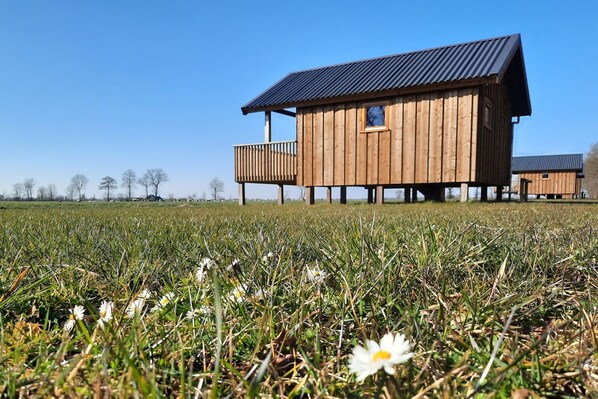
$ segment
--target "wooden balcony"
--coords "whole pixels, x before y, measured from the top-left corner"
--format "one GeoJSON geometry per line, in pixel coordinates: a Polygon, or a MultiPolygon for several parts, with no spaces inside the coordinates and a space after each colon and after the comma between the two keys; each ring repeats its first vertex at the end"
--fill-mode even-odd
{"type": "Polygon", "coordinates": [[[261,183],[284,184],[296,185],[297,179],[297,141],[284,141],[282,142],[275,142],[234,146],[235,166],[235,181],[239,183],[261,183]]]}

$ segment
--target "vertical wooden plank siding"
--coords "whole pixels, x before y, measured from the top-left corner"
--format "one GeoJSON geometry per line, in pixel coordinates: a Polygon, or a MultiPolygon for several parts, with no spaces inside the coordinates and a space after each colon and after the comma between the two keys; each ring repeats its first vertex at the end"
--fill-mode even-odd
{"type": "Polygon", "coordinates": [[[391,102],[392,112],[389,126],[390,130],[390,139],[391,143],[390,156],[390,184],[402,184],[402,172],[403,168],[402,164],[403,156],[403,98],[400,97],[391,102]]]}
{"type": "Polygon", "coordinates": [[[403,150],[402,163],[403,167],[402,176],[402,183],[415,183],[415,158],[416,136],[416,100],[414,96],[405,97],[404,108],[403,139],[403,150]]]}
{"type": "Polygon", "coordinates": [[[303,146],[305,142],[304,137],[303,123],[304,113],[302,109],[298,109],[296,113],[296,127],[297,149],[297,186],[304,186],[303,162],[304,156],[303,151],[303,146]]]}
{"type": "Polygon", "coordinates": [[[317,107],[314,116],[314,127],[313,125],[314,133],[313,135],[314,145],[313,179],[313,186],[323,186],[324,160],[323,161],[324,153],[324,117],[322,107],[317,107]]]}
{"type": "Polygon", "coordinates": [[[457,153],[456,149],[457,137],[457,109],[458,99],[456,91],[450,91],[445,93],[444,100],[444,110],[443,133],[444,142],[442,167],[443,173],[443,182],[456,182],[456,157],[457,153]]]}
{"type": "Polygon", "coordinates": [[[357,137],[357,107],[355,103],[347,105],[346,110],[346,125],[345,129],[346,141],[345,166],[345,185],[356,185],[356,159],[357,137]]]}
{"type": "Polygon", "coordinates": [[[334,110],[330,105],[323,108],[323,151],[322,155],[323,165],[323,178],[322,185],[327,186],[332,186],[334,182],[334,145],[335,133],[334,110]]]}
{"type": "Polygon", "coordinates": [[[313,140],[313,111],[314,110],[310,109],[305,112],[303,119],[303,126],[304,136],[305,142],[303,146],[304,151],[303,164],[304,182],[303,182],[305,186],[313,186],[313,165],[314,161],[313,140]]]}
{"type": "MultiPolygon", "coordinates": [[[[362,103],[352,103],[304,108],[297,111],[298,168],[298,183],[308,186],[356,186],[401,185],[437,183],[475,183],[492,185],[504,179],[505,171],[510,172],[510,114],[506,89],[500,85],[488,85],[481,87],[460,89],[419,95],[400,96],[389,99],[386,113],[388,130],[362,132],[362,103]],[[492,100],[492,129],[483,126],[485,97],[492,100]]],[[[259,156],[272,157],[271,153],[266,152],[259,156]]],[[[279,165],[282,171],[285,165],[279,165]]]]}
{"type": "Polygon", "coordinates": [[[385,185],[390,184],[390,164],[391,152],[390,139],[391,133],[389,129],[388,131],[379,132],[378,153],[379,158],[378,162],[379,166],[378,175],[378,183],[385,185]]]}
{"type": "Polygon", "coordinates": [[[345,155],[345,140],[346,138],[345,133],[346,119],[345,121],[346,114],[344,105],[340,105],[335,108],[334,113],[334,169],[333,186],[340,186],[345,185],[345,170],[346,166],[345,155]]]}
{"type": "Polygon", "coordinates": [[[379,153],[379,138],[380,132],[373,132],[371,133],[361,133],[361,135],[365,137],[367,141],[367,161],[366,184],[378,184],[378,177],[379,161],[378,157],[379,153]]]}
{"type": "Polygon", "coordinates": [[[532,181],[529,185],[529,195],[546,195],[550,194],[559,195],[580,195],[578,182],[577,172],[560,171],[556,172],[550,171],[548,174],[548,178],[542,178],[542,172],[526,173],[522,173],[519,175],[519,179],[525,178],[532,181]]]}
{"type": "Polygon", "coordinates": [[[414,182],[419,183],[428,183],[429,152],[429,125],[430,107],[429,94],[417,95],[416,113],[415,140],[415,159],[414,182]]]}
{"type": "Polygon", "coordinates": [[[490,185],[509,185],[510,177],[512,150],[512,135],[511,116],[507,90],[503,85],[495,84],[480,87],[477,110],[479,114],[477,123],[478,131],[475,144],[476,149],[475,166],[475,180],[490,185]],[[487,102],[492,108],[490,115],[490,127],[486,126],[484,122],[487,102]]]}
{"type": "Polygon", "coordinates": [[[459,90],[458,112],[457,110],[458,118],[457,151],[456,181],[461,182],[466,182],[470,181],[471,142],[472,130],[471,126],[472,116],[472,94],[471,89],[459,90]]]}
{"type": "Polygon", "coordinates": [[[478,127],[478,117],[479,113],[478,109],[479,105],[479,93],[477,87],[472,90],[472,104],[471,111],[472,109],[471,124],[471,150],[470,169],[470,173],[469,180],[473,182],[476,181],[477,151],[477,139],[479,130],[478,127]]]}
{"type": "Polygon", "coordinates": [[[430,104],[429,149],[429,165],[428,182],[434,183],[438,183],[442,182],[442,167],[443,145],[443,129],[444,99],[442,95],[438,93],[433,96],[430,104]]]}
{"type": "Polygon", "coordinates": [[[361,131],[363,124],[362,120],[363,116],[359,108],[356,111],[357,118],[356,129],[357,142],[356,157],[356,185],[367,185],[367,161],[368,163],[367,154],[367,145],[368,133],[362,133],[361,131]]]}

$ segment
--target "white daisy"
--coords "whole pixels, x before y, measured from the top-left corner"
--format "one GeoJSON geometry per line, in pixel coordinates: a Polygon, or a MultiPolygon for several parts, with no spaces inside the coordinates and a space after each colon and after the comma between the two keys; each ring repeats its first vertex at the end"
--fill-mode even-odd
{"type": "Polygon", "coordinates": [[[113,318],[112,313],[114,305],[113,302],[109,301],[103,301],[99,309],[99,313],[100,317],[98,320],[98,325],[102,328],[103,328],[105,323],[106,325],[113,318]]]}
{"type": "Polygon", "coordinates": [[[138,298],[142,298],[146,300],[150,298],[152,294],[150,293],[152,292],[147,289],[144,289],[139,293],[138,298]]]}
{"type": "Polygon", "coordinates": [[[69,318],[65,324],[63,329],[67,332],[73,331],[72,330],[76,324],[77,319],[78,320],[83,320],[85,314],[85,310],[83,306],[81,305],[75,305],[72,309],[68,310],[70,311],[69,318]]]}
{"type": "Polygon", "coordinates": [[[175,295],[173,292],[168,292],[170,293],[165,294],[160,300],[158,304],[161,308],[165,307],[174,299],[175,295]]]}
{"type": "Polygon", "coordinates": [[[168,292],[170,293],[165,294],[156,305],[152,310],[152,312],[155,312],[160,310],[166,308],[169,303],[174,299],[175,295],[173,292],[168,292]]]}
{"type": "Polygon", "coordinates": [[[414,355],[410,351],[410,344],[403,334],[397,333],[394,337],[392,333],[387,333],[381,340],[379,344],[371,340],[366,340],[366,349],[358,345],[353,349],[353,353],[349,361],[349,371],[357,375],[357,381],[362,381],[367,377],[374,374],[382,368],[390,375],[395,373],[393,366],[405,362],[414,355]]]}
{"type": "Polygon", "coordinates": [[[129,304],[126,310],[126,316],[129,318],[133,318],[140,315],[142,311],[145,304],[145,298],[141,297],[138,297],[138,298],[129,304]]]}
{"type": "Polygon", "coordinates": [[[246,301],[247,297],[246,298],[247,290],[247,285],[245,284],[239,284],[229,293],[227,297],[230,302],[239,303],[246,301]]]}
{"type": "Polygon", "coordinates": [[[321,269],[317,266],[310,268],[308,265],[306,271],[308,279],[313,283],[317,283],[318,284],[322,283],[327,276],[328,274],[326,271],[321,269]]]}

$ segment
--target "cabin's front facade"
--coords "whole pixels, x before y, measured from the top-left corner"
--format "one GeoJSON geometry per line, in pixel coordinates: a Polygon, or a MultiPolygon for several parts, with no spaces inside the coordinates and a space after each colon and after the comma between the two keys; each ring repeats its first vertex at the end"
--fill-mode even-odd
{"type": "MultiPolygon", "coordinates": [[[[564,198],[568,199],[579,198],[581,195],[581,179],[584,177],[583,172],[583,154],[567,154],[563,155],[553,155],[535,156],[513,157],[512,166],[512,173],[518,176],[519,183],[524,179],[528,179],[528,195],[543,196],[548,199],[560,199],[564,198]]],[[[517,185],[521,188],[521,182],[517,185]]]]}
{"type": "Polygon", "coordinates": [[[244,203],[244,183],[271,183],[280,185],[279,202],[282,202],[282,186],[286,184],[305,186],[307,203],[313,203],[314,187],[327,187],[329,199],[331,187],[340,187],[341,202],[346,202],[346,187],[356,186],[367,188],[371,199],[375,188],[377,203],[383,203],[384,188],[404,188],[407,202],[417,189],[428,199],[443,200],[445,187],[460,187],[464,200],[470,187],[506,186],[510,182],[513,135],[513,117],[532,114],[519,35],[504,37],[310,70],[290,74],[241,109],[245,113],[265,111],[265,144],[235,146],[235,180],[239,183],[240,203],[244,203]],[[270,111],[296,117],[296,141],[271,143],[270,111]]]}

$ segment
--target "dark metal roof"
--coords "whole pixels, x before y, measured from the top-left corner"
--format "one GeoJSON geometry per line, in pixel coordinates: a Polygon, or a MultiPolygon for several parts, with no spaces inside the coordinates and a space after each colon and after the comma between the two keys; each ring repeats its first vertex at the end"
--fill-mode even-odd
{"type": "Polygon", "coordinates": [[[488,83],[505,82],[509,94],[513,116],[531,115],[531,106],[523,57],[520,34],[506,36],[365,60],[290,73],[261,94],[242,107],[243,114],[260,111],[277,110],[293,107],[337,103],[346,100],[357,100],[383,96],[399,95],[405,92],[424,92],[438,88],[458,85],[462,87],[488,83]]]}
{"type": "Polygon", "coordinates": [[[560,171],[574,171],[583,174],[583,154],[567,154],[563,155],[554,155],[534,156],[512,157],[512,172],[517,174],[523,172],[537,172],[560,171]]]}

